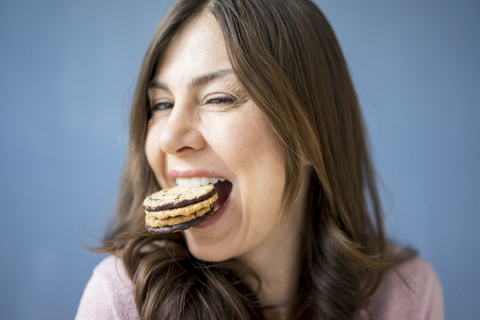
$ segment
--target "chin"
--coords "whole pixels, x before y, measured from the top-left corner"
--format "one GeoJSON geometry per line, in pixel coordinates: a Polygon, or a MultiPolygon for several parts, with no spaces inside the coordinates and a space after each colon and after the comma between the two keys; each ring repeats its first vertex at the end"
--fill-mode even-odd
{"type": "Polygon", "coordinates": [[[189,252],[197,259],[204,261],[211,262],[219,262],[228,260],[233,258],[236,256],[233,251],[229,248],[230,246],[223,245],[222,242],[218,242],[211,240],[205,240],[195,239],[194,235],[193,238],[186,235],[186,240],[189,252]]]}

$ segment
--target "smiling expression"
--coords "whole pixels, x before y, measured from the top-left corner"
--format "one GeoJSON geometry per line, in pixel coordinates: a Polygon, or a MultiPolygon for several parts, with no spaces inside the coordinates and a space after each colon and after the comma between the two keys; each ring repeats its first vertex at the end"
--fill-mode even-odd
{"type": "Polygon", "coordinates": [[[197,227],[186,230],[184,234],[190,251],[198,258],[209,261],[220,261],[241,256],[269,243],[278,243],[290,230],[282,217],[282,201],[285,182],[285,166],[283,156],[274,133],[266,117],[244,90],[232,69],[223,37],[218,24],[211,15],[204,14],[189,22],[169,43],[159,61],[148,90],[151,117],[149,121],[145,148],[148,162],[162,188],[172,187],[177,183],[184,184],[205,182],[209,179],[225,179],[225,182],[217,184],[222,199],[215,212],[207,221],[197,227]]]}

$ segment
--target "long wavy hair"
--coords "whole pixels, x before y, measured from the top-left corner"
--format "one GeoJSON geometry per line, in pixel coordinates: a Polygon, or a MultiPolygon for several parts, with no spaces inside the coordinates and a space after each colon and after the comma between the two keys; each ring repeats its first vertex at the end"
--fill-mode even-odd
{"type": "Polygon", "coordinates": [[[168,12],[156,29],[141,66],[130,118],[130,140],[119,194],[115,220],[98,251],[117,255],[122,259],[135,287],[135,300],[141,319],[263,319],[266,311],[257,300],[254,289],[247,287],[233,262],[211,263],[200,261],[190,254],[181,234],[153,235],[146,232],[144,225],[143,198],[161,189],[147,161],[144,149],[147,134],[148,108],[147,86],[153,76],[159,58],[174,35],[191,20],[202,14],[213,14],[222,31],[231,63],[240,83],[267,118],[281,145],[285,159],[286,181],[284,192],[285,208],[290,208],[299,192],[303,176],[302,155],[306,156],[312,165],[307,211],[308,226],[304,234],[301,273],[296,303],[292,310],[291,319],[349,319],[357,317],[360,310],[368,309],[369,299],[379,284],[385,270],[406,257],[390,254],[383,230],[381,211],[357,98],[341,51],[331,27],[319,9],[308,0],[179,0],[168,12]]]}

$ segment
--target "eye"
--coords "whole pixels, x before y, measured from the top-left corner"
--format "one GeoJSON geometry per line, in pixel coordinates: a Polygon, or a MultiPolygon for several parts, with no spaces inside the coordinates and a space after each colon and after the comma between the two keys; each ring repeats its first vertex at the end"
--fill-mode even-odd
{"type": "Polygon", "coordinates": [[[215,95],[211,97],[208,97],[206,103],[207,104],[232,104],[236,102],[238,100],[234,97],[229,95],[215,95]]]}
{"type": "Polygon", "coordinates": [[[174,106],[174,104],[170,102],[161,100],[159,101],[154,101],[153,103],[150,107],[150,112],[156,111],[159,110],[165,110],[172,109],[174,106]]]}

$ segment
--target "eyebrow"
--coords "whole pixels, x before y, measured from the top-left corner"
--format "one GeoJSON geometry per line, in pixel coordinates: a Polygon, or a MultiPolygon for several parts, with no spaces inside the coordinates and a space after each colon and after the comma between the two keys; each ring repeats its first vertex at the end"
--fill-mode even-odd
{"type": "MultiPolygon", "coordinates": [[[[223,69],[217,71],[198,76],[192,79],[192,80],[189,85],[191,89],[203,86],[210,82],[227,74],[233,73],[233,69],[223,69]]],[[[155,88],[159,89],[168,90],[168,87],[164,84],[160,82],[153,80],[148,84],[148,88],[155,88]]]]}

